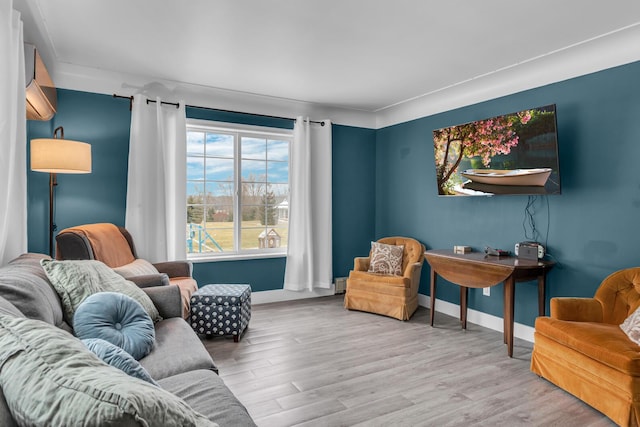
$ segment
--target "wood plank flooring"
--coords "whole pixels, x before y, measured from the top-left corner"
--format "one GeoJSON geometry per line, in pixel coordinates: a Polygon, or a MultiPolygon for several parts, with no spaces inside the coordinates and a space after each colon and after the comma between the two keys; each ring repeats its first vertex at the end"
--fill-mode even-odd
{"type": "Polygon", "coordinates": [[[607,418],[579,400],[529,371],[532,343],[515,339],[513,359],[508,357],[501,333],[472,324],[464,332],[455,318],[437,312],[433,329],[428,324],[429,309],[420,307],[410,321],[404,322],[374,314],[344,310],[342,296],[335,296],[253,306],[249,328],[238,344],[223,337],[203,340],[219,367],[221,377],[249,411],[259,427],[302,426],[528,426],[599,427],[615,425],[607,418]]]}

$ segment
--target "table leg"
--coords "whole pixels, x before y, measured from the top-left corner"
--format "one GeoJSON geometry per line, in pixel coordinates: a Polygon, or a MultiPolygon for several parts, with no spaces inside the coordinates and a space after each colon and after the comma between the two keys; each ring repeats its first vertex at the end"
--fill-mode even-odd
{"type": "Polygon", "coordinates": [[[505,308],[505,337],[507,341],[508,353],[509,357],[513,356],[514,310],[515,281],[513,277],[509,277],[504,281],[505,291],[505,302],[504,300],[505,308]]]}
{"type": "Polygon", "coordinates": [[[538,277],[538,300],[539,316],[545,316],[545,309],[546,301],[545,296],[546,280],[546,276],[544,273],[538,277]]]}
{"type": "Polygon", "coordinates": [[[468,291],[468,287],[464,286],[460,286],[460,319],[463,329],[467,329],[467,315],[468,291]]]}
{"type": "Polygon", "coordinates": [[[435,304],[436,296],[436,284],[437,274],[432,266],[431,270],[430,285],[430,327],[434,325],[435,304]]]}
{"type": "Polygon", "coordinates": [[[507,295],[507,287],[506,282],[504,282],[503,287],[503,340],[504,344],[507,344],[508,324],[508,317],[507,310],[508,312],[507,295]]]}

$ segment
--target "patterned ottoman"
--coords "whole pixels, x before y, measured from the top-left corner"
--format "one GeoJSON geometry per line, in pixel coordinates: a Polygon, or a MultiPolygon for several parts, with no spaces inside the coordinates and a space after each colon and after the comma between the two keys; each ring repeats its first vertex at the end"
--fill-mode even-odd
{"type": "Polygon", "coordinates": [[[249,322],[251,315],[251,287],[247,284],[211,284],[201,287],[191,295],[190,322],[193,329],[196,333],[205,335],[209,337],[215,335],[232,335],[237,343],[249,322]]]}

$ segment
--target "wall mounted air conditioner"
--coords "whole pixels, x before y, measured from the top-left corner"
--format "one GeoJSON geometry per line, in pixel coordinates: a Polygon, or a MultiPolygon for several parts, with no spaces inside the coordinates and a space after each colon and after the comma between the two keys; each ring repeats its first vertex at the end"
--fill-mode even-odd
{"type": "Polygon", "coordinates": [[[26,109],[27,119],[32,120],[50,120],[56,112],[57,104],[56,90],[40,56],[34,45],[24,43],[25,54],[26,92],[26,109]]]}

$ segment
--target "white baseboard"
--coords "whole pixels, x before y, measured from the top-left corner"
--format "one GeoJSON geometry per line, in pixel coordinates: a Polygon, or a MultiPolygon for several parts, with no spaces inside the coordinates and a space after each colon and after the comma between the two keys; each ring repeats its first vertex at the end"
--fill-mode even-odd
{"type": "Polygon", "coordinates": [[[251,297],[252,305],[259,304],[294,300],[327,296],[334,295],[335,293],[333,286],[329,289],[317,289],[313,291],[291,291],[282,289],[276,290],[260,291],[252,292],[251,297]]]}
{"type": "MultiPolygon", "coordinates": [[[[471,309],[467,309],[467,321],[496,331],[503,332],[503,319],[486,313],[471,309]]],[[[458,318],[460,314],[460,306],[440,299],[436,299],[435,311],[458,318]]],[[[534,328],[526,325],[520,324],[516,322],[514,325],[514,337],[533,343],[534,328]]],[[[419,306],[430,308],[430,297],[419,293],[418,298],[419,306]]]]}
{"type": "MultiPolygon", "coordinates": [[[[313,291],[302,291],[298,292],[281,289],[281,290],[258,291],[251,294],[252,304],[260,304],[285,301],[319,297],[334,295],[333,287],[330,289],[317,289],[313,291]]],[[[471,309],[467,310],[467,321],[496,331],[503,332],[503,319],[486,313],[471,309]]],[[[448,315],[455,317],[459,317],[460,311],[460,306],[440,299],[436,299],[436,311],[448,315]]],[[[533,343],[534,328],[529,326],[520,324],[516,322],[514,325],[514,337],[533,343]]],[[[418,298],[419,305],[428,308],[430,307],[430,297],[419,293],[418,298]]]]}

